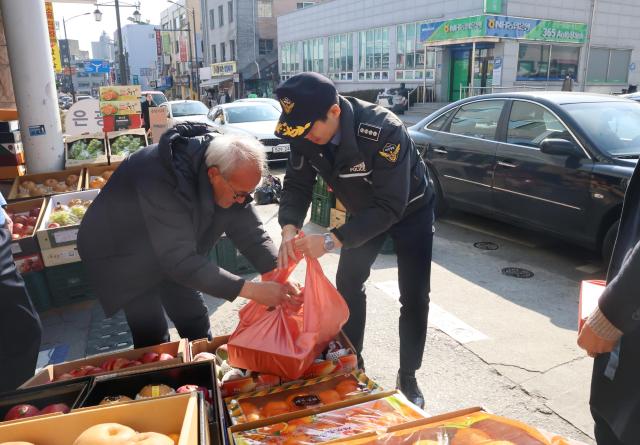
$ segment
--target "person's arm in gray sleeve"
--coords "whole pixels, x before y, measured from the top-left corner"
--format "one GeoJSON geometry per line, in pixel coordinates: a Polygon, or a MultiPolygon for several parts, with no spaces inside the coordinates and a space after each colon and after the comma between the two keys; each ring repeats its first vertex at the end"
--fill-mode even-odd
{"type": "Polygon", "coordinates": [[[279,207],[278,220],[281,227],[288,225],[292,225],[298,228],[302,228],[312,198],[313,188],[316,178],[316,172],[304,156],[292,151],[288,162],[283,184],[283,191],[279,207]]]}
{"type": "Polygon", "coordinates": [[[393,126],[386,135],[383,133],[379,147],[373,158],[373,166],[371,178],[373,190],[373,201],[371,206],[354,216],[345,224],[338,229],[333,229],[336,235],[345,247],[358,247],[367,241],[384,232],[401,218],[408,204],[410,189],[411,160],[410,151],[416,149],[404,128],[401,124],[397,126],[393,126]]]}
{"type": "Polygon", "coordinates": [[[277,250],[271,239],[264,229],[263,225],[255,211],[253,205],[246,204],[235,212],[232,222],[229,226],[224,228],[226,233],[238,249],[261,274],[272,271],[277,265],[277,250]]]}
{"type": "Polygon", "coordinates": [[[148,234],[159,264],[165,274],[179,284],[231,301],[238,296],[245,282],[243,279],[217,266],[206,257],[197,253],[196,244],[190,213],[186,206],[176,196],[172,185],[168,182],[155,181],[147,183],[141,182],[136,191],[148,234]]]}

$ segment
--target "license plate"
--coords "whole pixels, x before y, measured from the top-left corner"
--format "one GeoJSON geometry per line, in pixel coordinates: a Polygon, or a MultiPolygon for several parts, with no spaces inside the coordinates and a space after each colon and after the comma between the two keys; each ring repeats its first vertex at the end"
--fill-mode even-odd
{"type": "Polygon", "coordinates": [[[272,150],[274,154],[275,153],[280,153],[289,152],[290,150],[290,144],[282,144],[280,145],[274,146],[272,150]]]}

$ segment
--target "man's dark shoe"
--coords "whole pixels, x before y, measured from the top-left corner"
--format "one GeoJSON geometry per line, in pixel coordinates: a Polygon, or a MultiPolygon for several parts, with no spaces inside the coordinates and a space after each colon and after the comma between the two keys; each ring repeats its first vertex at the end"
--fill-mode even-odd
{"type": "Polygon", "coordinates": [[[423,409],[425,404],[423,395],[417,383],[415,376],[411,375],[403,374],[399,372],[397,377],[396,388],[400,390],[404,394],[407,399],[417,406],[423,409]]]}

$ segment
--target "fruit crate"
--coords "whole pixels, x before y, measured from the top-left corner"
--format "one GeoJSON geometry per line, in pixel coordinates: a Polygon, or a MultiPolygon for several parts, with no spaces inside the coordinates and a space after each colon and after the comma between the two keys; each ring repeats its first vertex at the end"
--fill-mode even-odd
{"type": "Polygon", "coordinates": [[[51,308],[51,299],[49,289],[44,271],[40,270],[41,271],[35,271],[22,274],[22,278],[24,279],[26,287],[32,302],[38,312],[43,312],[51,308]]]}
{"type": "Polygon", "coordinates": [[[311,222],[323,227],[328,227],[330,223],[330,212],[333,205],[333,196],[328,196],[318,195],[314,194],[312,199],[311,216],[311,222]]]}
{"type": "Polygon", "coordinates": [[[315,197],[315,195],[329,197],[333,195],[333,193],[329,190],[329,186],[328,185],[321,176],[317,175],[316,181],[313,187],[313,193],[315,197]]]}
{"type": "Polygon", "coordinates": [[[82,262],[78,262],[69,264],[44,268],[53,305],[59,307],[85,300],[94,298],[93,293],[88,283],[82,262]]]}
{"type": "Polygon", "coordinates": [[[223,235],[209,254],[209,258],[213,260],[220,267],[230,272],[237,274],[247,274],[257,272],[251,264],[238,250],[231,239],[223,235]]]}

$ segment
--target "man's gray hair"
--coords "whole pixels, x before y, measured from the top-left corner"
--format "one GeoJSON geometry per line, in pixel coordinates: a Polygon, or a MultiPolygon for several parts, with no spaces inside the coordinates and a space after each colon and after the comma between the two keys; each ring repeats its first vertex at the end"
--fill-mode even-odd
{"type": "Polygon", "coordinates": [[[255,164],[262,174],[264,174],[265,166],[265,154],[263,144],[253,137],[241,135],[224,134],[226,135],[217,135],[209,144],[205,153],[205,160],[207,167],[217,166],[223,176],[225,176],[229,174],[240,165],[246,162],[251,162],[255,164]]]}

